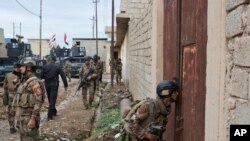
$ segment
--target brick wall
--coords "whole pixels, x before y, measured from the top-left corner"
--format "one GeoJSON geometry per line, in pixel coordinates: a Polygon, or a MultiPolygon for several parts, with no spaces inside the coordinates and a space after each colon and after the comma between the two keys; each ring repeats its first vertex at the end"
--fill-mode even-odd
{"type": "Polygon", "coordinates": [[[152,43],[151,39],[152,29],[152,4],[153,4],[152,0],[130,0],[128,4],[126,12],[129,14],[130,18],[128,34],[128,50],[127,59],[129,66],[129,72],[130,76],[129,83],[129,88],[135,99],[140,99],[145,98],[150,96],[152,92],[151,88],[152,82],[152,76],[151,72],[152,60],[151,51],[152,43]]]}
{"type": "Polygon", "coordinates": [[[250,7],[249,0],[226,0],[226,8],[227,12],[226,23],[226,29],[227,49],[226,62],[227,66],[226,71],[225,94],[226,100],[226,114],[228,115],[227,122],[227,128],[229,128],[229,125],[234,123],[241,124],[250,124],[250,119],[249,121],[250,113],[250,84],[249,80],[250,74],[249,76],[250,70],[250,35],[249,37],[250,29],[250,7]]]}

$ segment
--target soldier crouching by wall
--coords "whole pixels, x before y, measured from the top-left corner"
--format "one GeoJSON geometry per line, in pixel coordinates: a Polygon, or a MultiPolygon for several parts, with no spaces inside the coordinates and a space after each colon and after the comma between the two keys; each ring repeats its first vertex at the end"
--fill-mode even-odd
{"type": "Polygon", "coordinates": [[[176,81],[172,80],[163,80],[163,81],[159,83],[156,90],[157,92],[158,97],[155,99],[149,99],[141,101],[133,106],[127,113],[126,115],[121,115],[123,118],[124,128],[126,132],[125,136],[127,136],[128,137],[123,137],[124,141],[158,141],[162,141],[162,135],[165,130],[165,127],[167,123],[167,116],[168,114],[169,116],[171,103],[175,102],[177,100],[178,92],[178,85],[176,81]]]}
{"type": "Polygon", "coordinates": [[[17,89],[17,93],[14,99],[13,104],[16,108],[16,116],[17,120],[16,127],[19,127],[20,133],[20,140],[23,141],[35,141],[39,140],[39,135],[40,115],[40,111],[42,104],[43,104],[46,91],[43,82],[35,76],[34,72],[36,71],[36,63],[35,61],[30,59],[31,60],[24,60],[19,64],[21,65],[20,70],[23,75],[23,78],[20,84],[17,89]]]}
{"type": "Polygon", "coordinates": [[[12,134],[16,132],[16,129],[14,128],[15,116],[15,109],[10,107],[13,101],[16,91],[17,86],[19,83],[21,78],[20,77],[20,64],[14,64],[14,68],[13,71],[7,74],[4,81],[4,89],[3,102],[6,107],[6,111],[8,115],[8,119],[10,128],[10,133],[12,134]]]}

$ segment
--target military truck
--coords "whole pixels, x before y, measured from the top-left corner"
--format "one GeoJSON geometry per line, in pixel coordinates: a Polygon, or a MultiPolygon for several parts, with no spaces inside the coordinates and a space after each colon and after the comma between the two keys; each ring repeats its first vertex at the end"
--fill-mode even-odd
{"type": "Polygon", "coordinates": [[[55,48],[51,49],[50,54],[51,55],[56,57],[57,59],[56,64],[60,65],[61,68],[63,68],[64,63],[67,59],[68,60],[71,62],[72,69],[71,67],[71,76],[79,76],[79,70],[83,64],[84,62],[84,57],[86,56],[86,52],[85,47],[75,46],[74,45],[71,49],[65,48],[61,48],[58,46],[55,48]]]}
{"type": "Polygon", "coordinates": [[[7,56],[9,57],[1,57],[0,60],[0,84],[3,83],[3,82],[5,75],[13,70],[13,65],[23,59],[31,57],[32,59],[36,60],[37,64],[38,64],[37,69],[36,75],[39,76],[40,76],[41,71],[42,67],[45,63],[45,60],[41,60],[36,56],[32,53],[31,46],[31,45],[20,41],[24,37],[22,36],[17,35],[17,39],[7,38],[5,40],[5,47],[7,51],[7,56]]]}

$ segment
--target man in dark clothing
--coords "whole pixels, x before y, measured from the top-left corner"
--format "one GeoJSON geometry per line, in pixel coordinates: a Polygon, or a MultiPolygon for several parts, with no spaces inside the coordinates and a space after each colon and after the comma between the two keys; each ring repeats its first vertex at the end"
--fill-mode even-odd
{"type": "Polygon", "coordinates": [[[57,113],[57,111],[55,107],[57,96],[59,84],[59,75],[60,75],[63,81],[65,90],[66,91],[68,86],[67,81],[65,74],[61,68],[60,67],[60,66],[55,64],[56,60],[56,58],[52,56],[48,56],[46,60],[47,62],[47,64],[43,67],[41,75],[42,80],[43,79],[45,79],[45,85],[47,92],[48,100],[49,104],[48,115],[47,120],[52,120],[54,115],[55,117],[57,113]]]}

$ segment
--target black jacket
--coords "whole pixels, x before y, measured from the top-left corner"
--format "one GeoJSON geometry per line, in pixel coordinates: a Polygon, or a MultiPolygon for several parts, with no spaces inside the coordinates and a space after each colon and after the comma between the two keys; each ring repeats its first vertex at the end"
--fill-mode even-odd
{"type": "Polygon", "coordinates": [[[60,66],[54,63],[50,63],[52,64],[47,64],[44,66],[43,67],[41,74],[41,79],[45,79],[45,84],[48,85],[52,85],[54,84],[59,85],[59,75],[60,75],[63,81],[64,85],[64,87],[68,87],[67,79],[66,78],[65,74],[61,68],[60,67],[60,66]]]}

